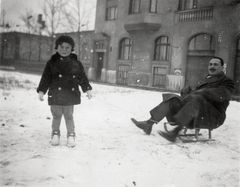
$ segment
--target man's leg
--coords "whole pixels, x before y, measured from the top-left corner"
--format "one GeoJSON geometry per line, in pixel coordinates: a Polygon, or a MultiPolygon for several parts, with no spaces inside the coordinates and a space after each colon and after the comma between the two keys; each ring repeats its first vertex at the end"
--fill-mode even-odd
{"type": "Polygon", "coordinates": [[[175,114],[175,111],[178,111],[181,107],[181,103],[180,99],[176,98],[172,98],[168,100],[161,103],[150,111],[151,118],[149,120],[145,121],[138,121],[133,118],[131,119],[135,125],[141,129],[147,134],[149,135],[151,132],[153,124],[156,123],[160,122],[163,118],[167,116],[172,116],[170,115],[175,114]]]}
{"type": "Polygon", "coordinates": [[[168,132],[163,132],[159,131],[159,134],[163,137],[169,141],[174,142],[175,142],[177,137],[179,133],[183,128],[184,127],[191,127],[194,122],[194,118],[195,119],[198,117],[200,109],[199,103],[199,99],[202,99],[200,98],[193,98],[193,99],[186,102],[184,106],[173,116],[175,123],[176,121],[177,127],[175,128],[171,131],[167,133],[168,132]]]}
{"type": "Polygon", "coordinates": [[[165,117],[169,116],[169,117],[174,115],[180,110],[182,106],[181,101],[179,98],[175,98],[175,97],[161,103],[150,111],[151,116],[150,120],[151,119],[157,123],[159,122],[165,117]]]}

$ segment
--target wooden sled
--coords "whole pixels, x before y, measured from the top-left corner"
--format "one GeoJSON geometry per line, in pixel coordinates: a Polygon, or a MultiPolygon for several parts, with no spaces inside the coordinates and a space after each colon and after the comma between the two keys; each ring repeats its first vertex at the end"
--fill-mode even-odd
{"type": "MultiPolygon", "coordinates": [[[[212,139],[212,132],[211,134],[212,129],[207,129],[208,131],[208,139],[204,138],[206,139],[201,139],[198,137],[203,135],[200,132],[201,129],[203,129],[203,128],[196,128],[192,129],[190,129],[196,131],[193,133],[187,133],[188,129],[189,130],[188,128],[184,128],[182,132],[184,133],[178,135],[178,136],[182,142],[186,143],[197,142],[201,142],[214,141],[214,139],[212,139]]],[[[165,122],[164,124],[164,128],[166,132],[171,132],[168,129],[167,125],[175,126],[173,125],[176,123],[169,122],[165,122]]],[[[204,130],[205,129],[207,128],[204,128],[204,130]]]]}

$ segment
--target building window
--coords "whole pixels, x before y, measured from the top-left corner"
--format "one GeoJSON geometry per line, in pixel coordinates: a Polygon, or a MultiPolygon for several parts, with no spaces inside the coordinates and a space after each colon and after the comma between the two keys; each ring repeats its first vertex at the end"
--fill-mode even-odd
{"type": "Polygon", "coordinates": [[[169,40],[167,36],[160,36],[160,37],[156,39],[155,44],[154,56],[154,60],[158,61],[162,60],[165,61],[169,61],[169,58],[170,54],[169,56],[170,45],[169,40]]]}
{"type": "Polygon", "coordinates": [[[150,0],[150,11],[149,9],[150,13],[157,13],[157,8],[158,0],[150,0]]]}
{"type": "Polygon", "coordinates": [[[96,41],[95,44],[95,48],[96,50],[101,49],[105,49],[104,40],[98,40],[100,41],[96,41]]]}
{"type": "Polygon", "coordinates": [[[106,11],[106,20],[116,20],[117,18],[117,1],[115,0],[107,0],[106,11]]]}
{"type": "Polygon", "coordinates": [[[197,0],[179,0],[179,3],[178,10],[186,10],[193,9],[197,8],[197,0]]]}
{"type": "Polygon", "coordinates": [[[189,50],[191,51],[195,50],[202,51],[210,50],[214,50],[214,41],[212,36],[208,34],[204,34],[206,33],[202,34],[199,34],[193,38],[191,40],[189,44],[189,50]]]}
{"type": "Polygon", "coordinates": [[[129,14],[135,14],[140,12],[140,8],[141,0],[130,0],[129,10],[129,14]]]}
{"type": "Polygon", "coordinates": [[[129,38],[125,38],[120,41],[119,50],[119,59],[125,60],[129,60],[131,56],[132,50],[132,40],[129,38]]]}

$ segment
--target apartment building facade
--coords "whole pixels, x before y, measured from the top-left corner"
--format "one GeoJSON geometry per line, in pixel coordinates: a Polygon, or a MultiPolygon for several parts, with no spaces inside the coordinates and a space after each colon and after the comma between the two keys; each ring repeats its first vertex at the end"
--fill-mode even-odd
{"type": "Polygon", "coordinates": [[[193,85],[207,73],[208,62],[211,56],[219,56],[224,59],[226,68],[226,74],[236,82],[238,95],[240,91],[240,4],[239,0],[136,0],[98,0],[95,25],[95,35],[93,39],[93,61],[88,73],[91,78],[98,81],[124,85],[156,88],[177,91],[186,85],[193,85]]]}

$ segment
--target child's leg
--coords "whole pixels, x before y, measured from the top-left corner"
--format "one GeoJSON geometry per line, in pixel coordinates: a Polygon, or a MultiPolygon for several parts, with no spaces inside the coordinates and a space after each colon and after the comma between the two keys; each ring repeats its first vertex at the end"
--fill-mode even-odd
{"type": "Polygon", "coordinates": [[[74,106],[72,105],[68,106],[63,106],[63,113],[65,120],[67,131],[68,136],[70,134],[75,135],[75,127],[73,117],[74,106]]]}
{"type": "Polygon", "coordinates": [[[62,106],[56,105],[51,105],[51,112],[53,117],[52,124],[52,132],[58,132],[60,135],[60,127],[61,119],[63,114],[63,110],[62,106]]]}

